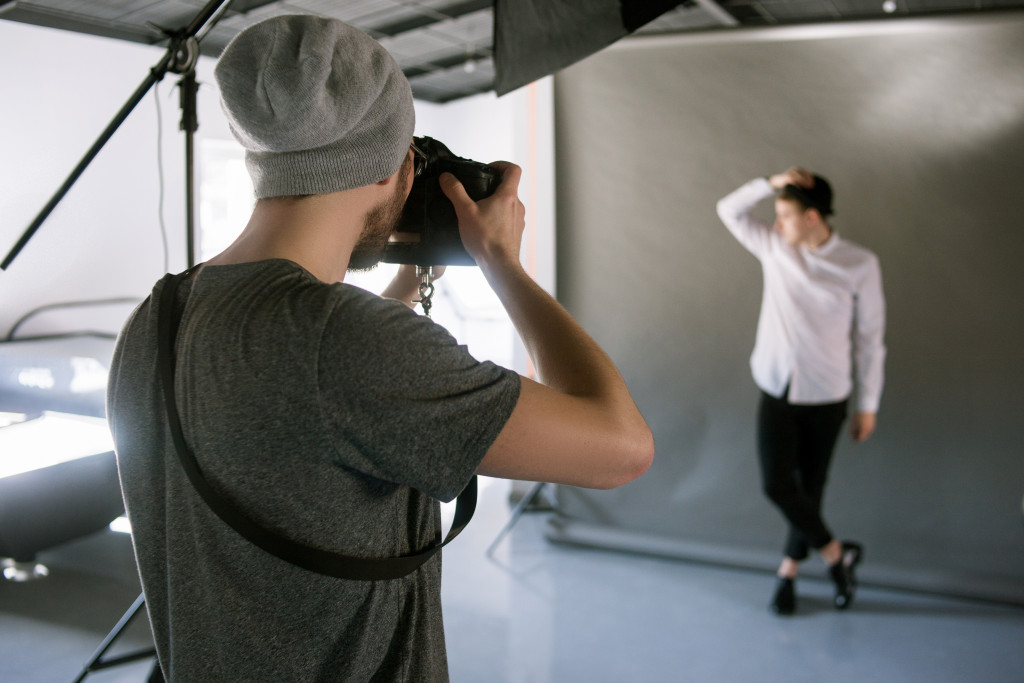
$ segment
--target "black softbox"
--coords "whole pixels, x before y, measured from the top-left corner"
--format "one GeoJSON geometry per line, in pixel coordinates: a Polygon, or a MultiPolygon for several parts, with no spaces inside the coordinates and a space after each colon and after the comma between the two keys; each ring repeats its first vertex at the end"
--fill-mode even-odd
{"type": "Polygon", "coordinates": [[[542,0],[495,0],[494,19],[495,90],[499,96],[555,72],[599,51],[682,3],[676,0],[542,0]]]}

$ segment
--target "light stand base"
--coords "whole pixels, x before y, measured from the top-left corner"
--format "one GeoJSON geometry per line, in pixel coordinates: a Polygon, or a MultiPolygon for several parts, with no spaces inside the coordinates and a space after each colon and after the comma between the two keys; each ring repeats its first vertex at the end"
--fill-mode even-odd
{"type": "Polygon", "coordinates": [[[528,492],[522,497],[512,512],[508,521],[488,547],[485,552],[486,557],[492,557],[496,548],[503,539],[511,530],[522,515],[534,502],[546,485],[546,482],[535,482],[528,492]]]}
{"type": "MultiPolygon", "coordinates": [[[[107,651],[144,606],[144,594],[140,594],[106,637],[75,679],[73,683],[81,683],[90,674],[96,671],[134,662],[143,659],[152,658],[156,656],[155,648],[147,648],[111,658],[104,658],[107,651]]],[[[148,681],[164,681],[158,666],[155,665],[148,681]]]]}

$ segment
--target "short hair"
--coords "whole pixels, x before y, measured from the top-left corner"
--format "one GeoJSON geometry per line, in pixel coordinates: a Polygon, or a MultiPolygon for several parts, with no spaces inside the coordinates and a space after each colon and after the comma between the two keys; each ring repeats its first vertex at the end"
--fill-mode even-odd
{"type": "Polygon", "coordinates": [[[796,202],[805,209],[815,208],[824,218],[832,214],[832,190],[828,181],[821,176],[813,175],[814,185],[809,188],[788,184],[779,191],[778,198],[796,202]]]}

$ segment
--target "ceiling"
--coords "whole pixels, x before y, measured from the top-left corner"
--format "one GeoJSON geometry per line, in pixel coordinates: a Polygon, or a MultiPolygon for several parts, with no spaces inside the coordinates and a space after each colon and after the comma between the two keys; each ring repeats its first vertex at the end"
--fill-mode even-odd
{"type": "MultiPolygon", "coordinates": [[[[221,8],[215,22],[198,30],[200,53],[216,57],[231,38],[246,26],[276,14],[311,13],[340,19],[370,33],[386,47],[406,73],[417,99],[439,103],[493,90],[495,74],[493,55],[493,0],[236,0],[221,8]]],[[[1024,0],[687,0],[635,32],[641,34],[710,31],[740,27],[912,17],[950,13],[1024,9],[1024,0]]],[[[147,44],[167,45],[164,30],[180,30],[191,25],[204,8],[214,6],[202,0],[0,0],[0,18],[147,44]]]]}

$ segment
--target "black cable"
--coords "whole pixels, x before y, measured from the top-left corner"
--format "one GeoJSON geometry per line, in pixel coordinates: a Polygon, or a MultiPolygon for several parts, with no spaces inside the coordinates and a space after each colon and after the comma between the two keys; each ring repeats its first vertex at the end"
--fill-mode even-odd
{"type": "MultiPolygon", "coordinates": [[[[47,310],[59,308],[67,308],[79,306],[126,304],[139,304],[140,298],[120,298],[86,301],[60,302],[41,306],[31,310],[19,318],[10,329],[2,341],[14,341],[16,332],[21,325],[32,317],[47,310]]],[[[102,333],[91,332],[86,334],[101,336],[110,336],[102,333]]]]}

